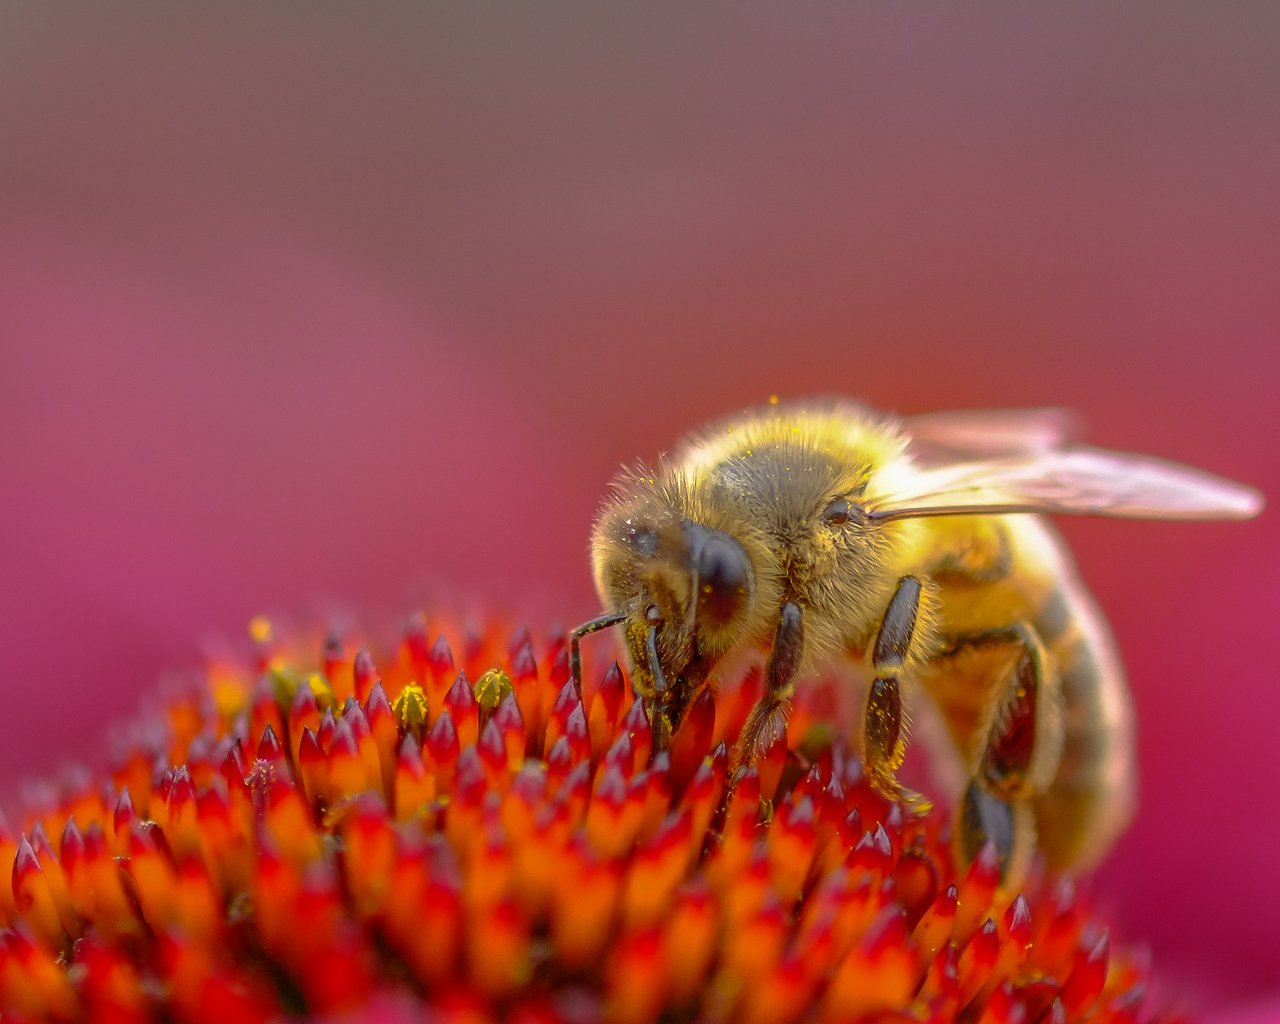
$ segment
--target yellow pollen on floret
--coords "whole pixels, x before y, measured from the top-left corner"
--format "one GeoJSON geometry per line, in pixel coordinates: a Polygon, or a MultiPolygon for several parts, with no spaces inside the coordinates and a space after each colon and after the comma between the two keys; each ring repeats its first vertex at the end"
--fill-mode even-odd
{"type": "Polygon", "coordinates": [[[487,712],[493,712],[514,689],[511,678],[506,673],[499,669],[490,669],[482,674],[474,685],[474,692],[478,705],[487,712]]]}
{"type": "Polygon", "coordinates": [[[321,673],[313,672],[308,675],[305,681],[320,708],[324,708],[334,703],[334,697],[332,689],[327,679],[321,673]]]}
{"type": "Polygon", "coordinates": [[[392,710],[400,726],[407,731],[420,731],[425,728],[428,717],[428,701],[424,688],[418,682],[409,682],[393,702],[392,710]]]}

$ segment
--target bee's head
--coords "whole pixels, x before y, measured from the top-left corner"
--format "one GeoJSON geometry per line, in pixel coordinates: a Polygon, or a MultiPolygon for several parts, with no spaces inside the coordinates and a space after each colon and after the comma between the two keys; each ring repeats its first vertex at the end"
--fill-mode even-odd
{"type": "Polygon", "coordinates": [[[626,613],[628,644],[642,689],[653,684],[650,662],[654,655],[667,684],[688,695],[701,684],[710,668],[741,637],[756,598],[756,569],[742,543],[728,532],[691,520],[669,505],[650,502],[618,503],[608,506],[593,532],[592,549],[597,586],[606,607],[626,613]]]}

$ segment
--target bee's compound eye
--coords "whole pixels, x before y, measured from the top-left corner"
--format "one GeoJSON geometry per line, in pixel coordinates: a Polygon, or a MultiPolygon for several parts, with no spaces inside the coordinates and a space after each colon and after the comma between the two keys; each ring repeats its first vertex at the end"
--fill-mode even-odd
{"type": "Polygon", "coordinates": [[[822,512],[821,517],[824,523],[831,526],[842,526],[848,523],[854,516],[854,509],[848,499],[841,497],[831,501],[822,512]]]}
{"type": "Polygon", "coordinates": [[[748,599],[751,572],[747,557],[741,546],[727,536],[713,532],[706,539],[698,556],[698,575],[697,616],[700,621],[721,625],[729,622],[736,616],[748,599]]]}

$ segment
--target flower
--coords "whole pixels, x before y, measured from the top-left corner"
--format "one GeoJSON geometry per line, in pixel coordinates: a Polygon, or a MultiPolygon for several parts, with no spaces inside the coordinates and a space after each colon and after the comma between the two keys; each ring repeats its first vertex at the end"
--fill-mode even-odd
{"type": "Polygon", "coordinates": [[[714,1020],[768,1023],[807,1020],[1146,1021],[1149,973],[1141,957],[1115,947],[1072,881],[1033,878],[1018,895],[999,892],[993,849],[959,872],[949,858],[943,814],[910,817],[864,782],[856,759],[828,726],[830,693],[817,686],[801,698],[785,733],[731,785],[727,751],[758,690],[758,677],[697,698],[665,751],[655,752],[646,708],[616,664],[575,690],[563,633],[538,646],[526,629],[507,635],[497,622],[428,639],[425,617],[417,616],[383,658],[340,638],[281,637],[265,618],[253,621],[254,658],[210,662],[201,680],[134,731],[110,773],[73,788],[0,837],[0,853],[12,862],[12,888],[0,896],[0,1012],[18,1019],[210,1022],[340,1014],[376,1006],[421,1004],[449,1020],[714,1020]]]}

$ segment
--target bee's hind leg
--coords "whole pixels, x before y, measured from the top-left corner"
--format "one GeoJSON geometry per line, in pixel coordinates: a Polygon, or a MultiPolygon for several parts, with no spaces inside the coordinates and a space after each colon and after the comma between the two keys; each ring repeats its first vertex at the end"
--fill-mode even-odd
{"type": "Polygon", "coordinates": [[[782,605],[774,642],[765,671],[765,691],[749,713],[734,749],[730,764],[731,776],[742,766],[753,762],[773,739],[777,728],[785,724],[790,711],[795,676],[803,654],[804,633],[803,612],[793,601],[782,605]]]}
{"type": "Polygon", "coordinates": [[[873,666],[875,675],[866,706],[863,737],[863,762],[869,781],[886,796],[901,801],[915,814],[927,813],[932,807],[926,798],[902,785],[896,775],[905,758],[908,723],[903,709],[899,676],[906,667],[915,637],[922,590],[920,581],[915,576],[905,576],[899,581],[882,620],[873,649],[873,666]]]}
{"type": "Polygon", "coordinates": [[[1021,623],[1000,632],[963,638],[952,645],[951,650],[994,644],[1014,644],[1020,649],[1015,664],[1001,685],[993,689],[993,702],[973,777],[969,781],[956,814],[955,837],[957,853],[964,863],[973,861],[987,841],[994,843],[1000,863],[1002,881],[1015,885],[1025,874],[1034,845],[1033,797],[1047,787],[1057,769],[1062,747],[1062,728],[1055,676],[1047,666],[1043,645],[1032,626],[1021,623]]]}

